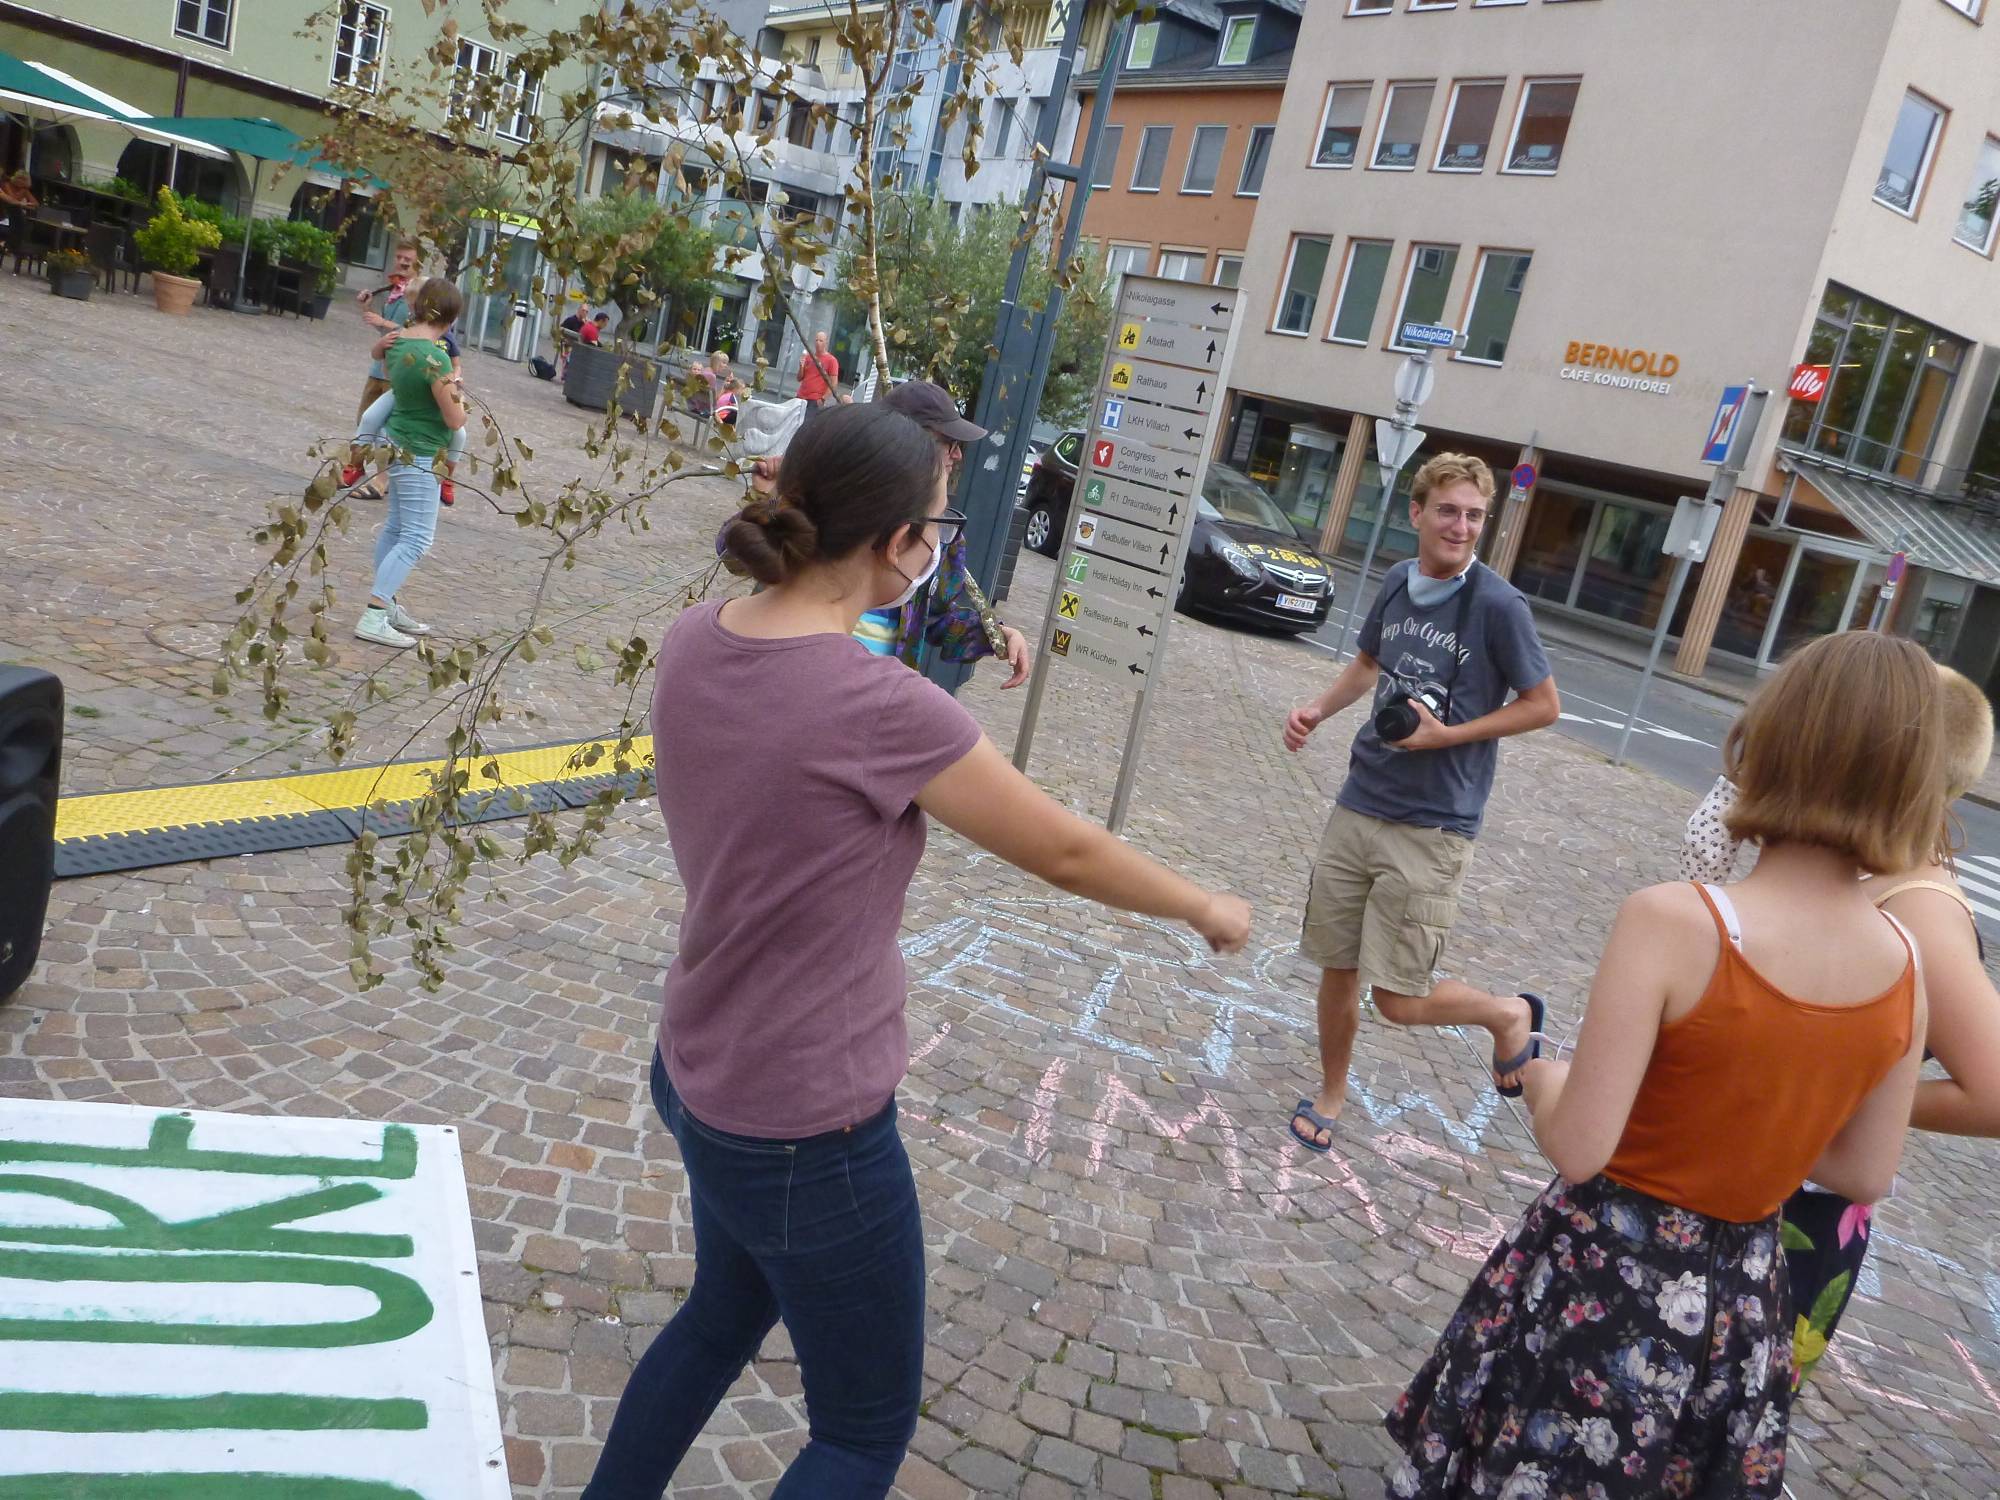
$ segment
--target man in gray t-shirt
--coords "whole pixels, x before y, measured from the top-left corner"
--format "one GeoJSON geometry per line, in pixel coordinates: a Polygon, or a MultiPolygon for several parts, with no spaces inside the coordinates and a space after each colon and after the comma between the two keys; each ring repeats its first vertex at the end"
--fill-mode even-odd
{"type": "Polygon", "coordinates": [[[1498,740],[1555,723],[1560,700],[1524,596],[1476,559],[1475,547],[1490,510],[1495,484],[1484,461],[1449,452],[1427,461],[1414,478],[1411,511],[1418,556],[1389,569],[1359,634],[1357,656],[1325,692],[1289,714],[1283,735],[1288,748],[1297,752],[1319,724],[1367,696],[1372,706],[1353,742],[1348,772],[1313,866],[1300,953],[1323,969],[1317,1005],[1324,1084],[1316,1100],[1300,1099],[1290,1127],[1302,1144],[1325,1151],[1342,1106],[1364,981],[1381,1016],[1398,1025],[1477,1025],[1492,1033],[1495,1084],[1508,1095],[1519,1094],[1519,1074],[1536,1049],[1530,1034],[1540,1026],[1539,1002],[1523,996],[1499,997],[1435,976],[1494,778],[1498,740]]]}

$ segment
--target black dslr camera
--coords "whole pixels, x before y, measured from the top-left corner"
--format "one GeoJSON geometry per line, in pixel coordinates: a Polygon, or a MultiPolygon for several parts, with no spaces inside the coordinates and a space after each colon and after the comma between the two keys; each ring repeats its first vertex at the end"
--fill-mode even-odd
{"type": "Polygon", "coordinates": [[[1392,694],[1374,718],[1374,726],[1379,738],[1385,743],[1393,744],[1409,738],[1417,731],[1420,722],[1415,704],[1421,702],[1434,716],[1442,720],[1445,712],[1443,705],[1429,692],[1413,693],[1398,691],[1392,694]]]}

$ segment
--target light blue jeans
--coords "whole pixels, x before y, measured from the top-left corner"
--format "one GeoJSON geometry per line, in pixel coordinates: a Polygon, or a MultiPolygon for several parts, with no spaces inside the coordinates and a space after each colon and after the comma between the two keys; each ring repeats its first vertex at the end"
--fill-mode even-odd
{"type": "MultiPolygon", "coordinates": [[[[383,434],[388,420],[394,409],[394,393],[386,392],[368,407],[363,415],[355,436],[355,445],[362,447],[375,446],[385,441],[383,434]]],[[[467,444],[469,425],[451,432],[445,451],[446,462],[455,465],[462,461],[467,444]]]]}
{"type": "Polygon", "coordinates": [[[412,456],[414,461],[392,463],[388,469],[387,515],[377,540],[372,598],[391,601],[434,541],[440,501],[440,482],[431,467],[432,456],[412,456]]]}

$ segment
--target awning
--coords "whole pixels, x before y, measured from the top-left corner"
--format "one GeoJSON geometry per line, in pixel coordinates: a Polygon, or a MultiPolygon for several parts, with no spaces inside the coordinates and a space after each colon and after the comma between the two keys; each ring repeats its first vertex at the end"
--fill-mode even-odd
{"type": "Polygon", "coordinates": [[[227,151],[233,151],[260,161],[290,161],[304,142],[304,138],[288,128],[267,119],[243,117],[174,116],[144,118],[134,123],[179,134],[227,151]]]}
{"type": "Polygon", "coordinates": [[[386,191],[387,184],[365,169],[345,167],[326,160],[316,154],[310,142],[300,145],[292,154],[289,164],[303,170],[315,185],[336,188],[344,186],[354,191],[372,194],[386,191]]]}
{"type": "Polygon", "coordinates": [[[142,123],[148,118],[144,111],[113,95],[48,64],[28,58],[24,65],[43,75],[59,88],[73,92],[92,102],[97,113],[108,118],[138,138],[178,147],[190,154],[206,158],[227,160],[228,153],[190,137],[142,123]]]}
{"type": "Polygon", "coordinates": [[[1847,473],[1813,465],[1802,474],[1870,541],[1885,552],[1906,552],[1912,565],[2000,587],[2000,534],[1989,521],[1977,520],[1958,507],[1847,473]]]}
{"type": "Polygon", "coordinates": [[[25,106],[37,114],[59,118],[108,119],[95,100],[78,90],[58,81],[11,54],[0,50],[0,106],[25,106]]]}

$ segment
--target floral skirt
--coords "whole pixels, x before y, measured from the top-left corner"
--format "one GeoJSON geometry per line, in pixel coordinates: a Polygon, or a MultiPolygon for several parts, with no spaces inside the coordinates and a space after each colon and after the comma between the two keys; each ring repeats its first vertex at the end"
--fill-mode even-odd
{"type": "Polygon", "coordinates": [[[1866,1257],[1872,1208],[1828,1192],[1803,1187],[1788,1200],[1782,1212],[1782,1237],[1789,1273],[1793,1326],[1794,1389],[1810,1378],[1836,1331],[1866,1257]]]}
{"type": "Polygon", "coordinates": [[[1552,1181],[1492,1253],[1430,1356],[1385,1421],[1405,1457],[1387,1486],[1394,1497],[1492,1497],[1496,1500],[1608,1500],[1619,1496],[1732,1497],[1780,1496],[1791,1398],[1791,1341],[1777,1218],[1739,1225],[1678,1208],[1599,1177],[1581,1185],[1552,1181]]]}

